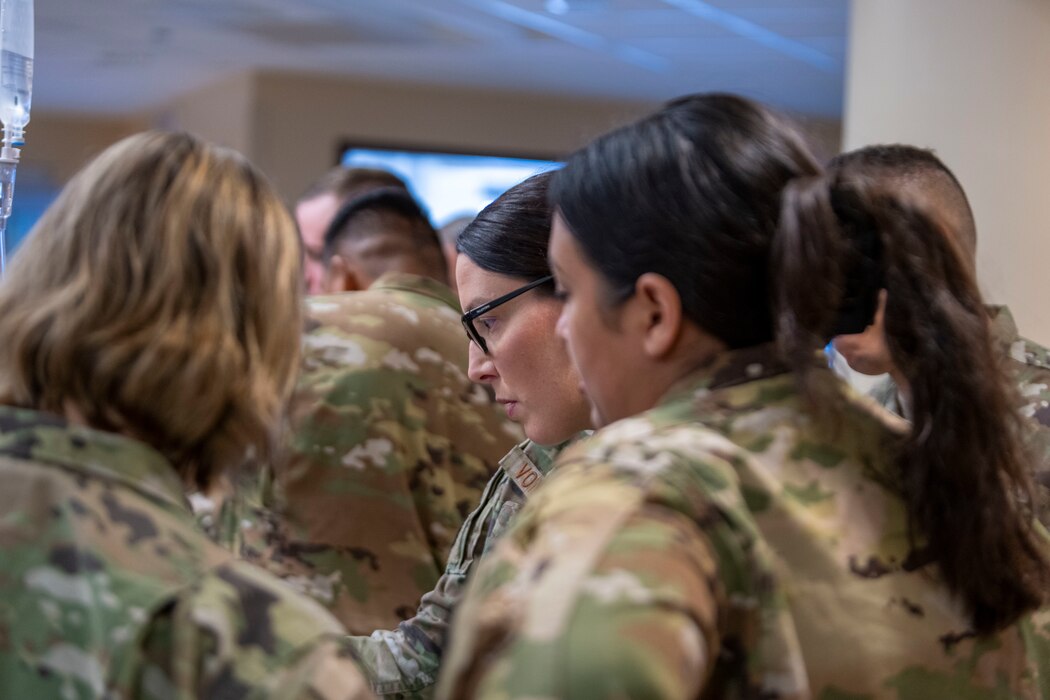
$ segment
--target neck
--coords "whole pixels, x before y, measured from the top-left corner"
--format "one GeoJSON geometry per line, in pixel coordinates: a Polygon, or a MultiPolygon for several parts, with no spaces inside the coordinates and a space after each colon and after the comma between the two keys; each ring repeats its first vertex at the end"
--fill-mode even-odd
{"type": "Polygon", "coordinates": [[[680,381],[711,365],[728,350],[725,344],[711,336],[696,329],[684,333],[679,347],[688,351],[679,353],[677,357],[670,357],[661,376],[664,381],[654,386],[654,397],[651,405],[658,403],[668,391],[680,381]]]}

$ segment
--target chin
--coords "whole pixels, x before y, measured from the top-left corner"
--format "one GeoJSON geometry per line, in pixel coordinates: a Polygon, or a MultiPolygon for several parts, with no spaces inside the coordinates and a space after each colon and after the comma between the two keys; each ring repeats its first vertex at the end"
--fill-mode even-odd
{"type": "Polygon", "coordinates": [[[575,432],[565,434],[564,430],[559,429],[555,426],[541,426],[523,424],[522,429],[528,439],[535,443],[545,446],[553,446],[558,445],[575,435],[575,432]]]}

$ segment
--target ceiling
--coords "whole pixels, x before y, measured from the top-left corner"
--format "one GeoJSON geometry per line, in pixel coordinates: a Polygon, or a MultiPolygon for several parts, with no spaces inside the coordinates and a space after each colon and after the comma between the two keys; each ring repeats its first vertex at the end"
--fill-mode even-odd
{"type": "Polygon", "coordinates": [[[360,78],[620,99],[659,100],[698,90],[731,90],[801,113],[834,118],[841,117],[849,0],[36,0],[36,37],[33,105],[36,110],[131,114],[155,109],[179,94],[244,70],[269,69],[331,73],[360,78]]]}

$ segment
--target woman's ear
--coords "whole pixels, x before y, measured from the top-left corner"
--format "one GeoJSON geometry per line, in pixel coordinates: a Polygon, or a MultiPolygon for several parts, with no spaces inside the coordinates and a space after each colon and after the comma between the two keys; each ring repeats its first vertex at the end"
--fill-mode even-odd
{"type": "Polygon", "coordinates": [[[653,359],[663,358],[673,349],[682,331],[682,308],[681,299],[674,285],[665,276],[649,272],[639,277],[635,284],[634,307],[633,311],[636,327],[643,333],[642,348],[646,355],[653,359]]]}

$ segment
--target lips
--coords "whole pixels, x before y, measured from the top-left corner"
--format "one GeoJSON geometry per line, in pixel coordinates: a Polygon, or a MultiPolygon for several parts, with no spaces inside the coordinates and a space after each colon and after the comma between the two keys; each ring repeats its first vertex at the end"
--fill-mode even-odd
{"type": "Polygon", "coordinates": [[[514,419],[518,403],[517,401],[513,400],[496,398],[496,401],[505,408],[508,418],[514,419]]]}

